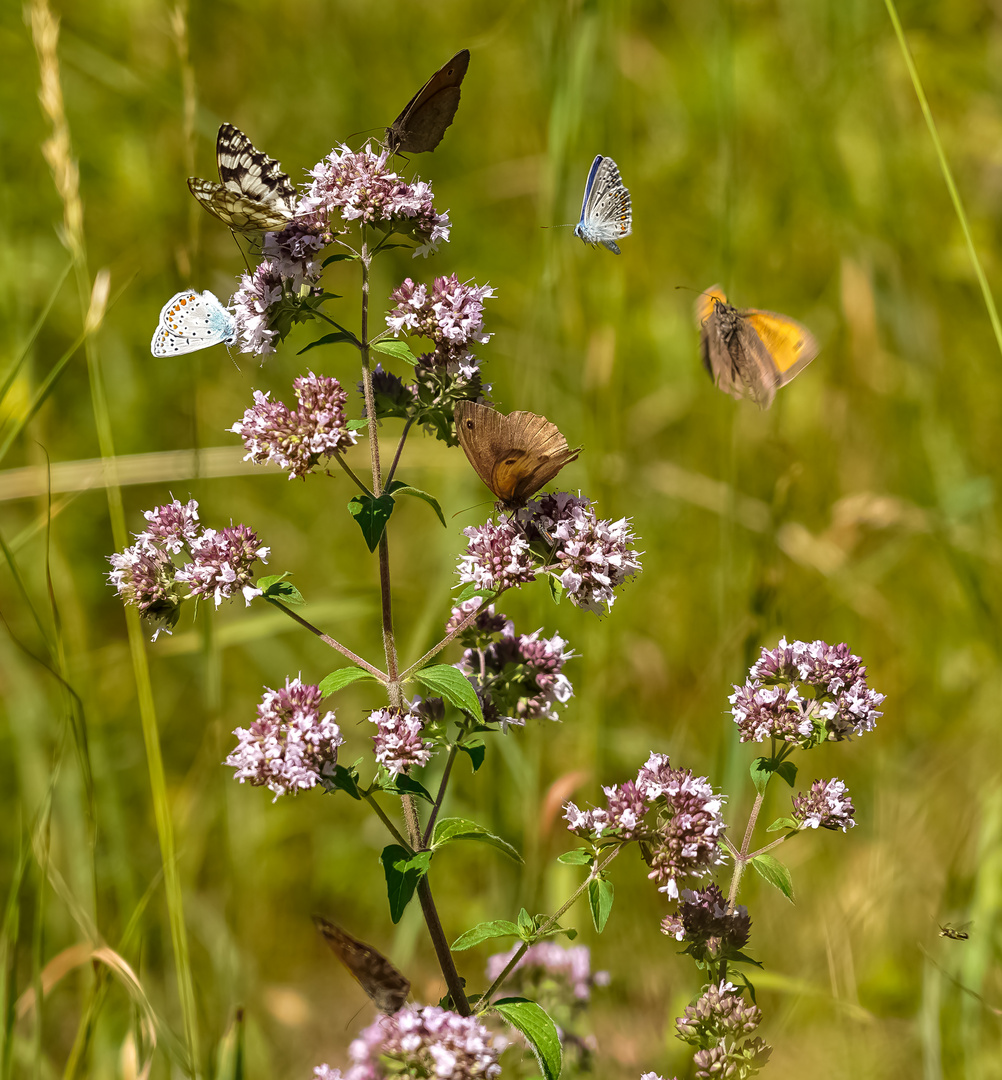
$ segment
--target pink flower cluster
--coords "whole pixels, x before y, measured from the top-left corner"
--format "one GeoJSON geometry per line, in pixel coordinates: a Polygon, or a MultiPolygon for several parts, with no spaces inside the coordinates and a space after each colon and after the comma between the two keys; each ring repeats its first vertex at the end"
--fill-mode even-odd
{"type": "Polygon", "coordinates": [[[469,351],[470,343],[486,343],[490,337],[483,329],[483,301],[495,295],[491,286],[479,286],[459,283],[457,274],[447,277],[436,277],[431,287],[408,278],[390,295],[396,305],[386,318],[387,325],[397,337],[401,332],[430,339],[436,345],[433,353],[421,358],[428,363],[473,367],[477,361],[469,351]]]}
{"type": "Polygon", "coordinates": [[[808,793],[800,793],[793,798],[793,817],[800,824],[800,828],[822,828],[846,832],[848,828],[855,826],[853,802],[848,794],[845,783],[837,779],[826,780],[815,780],[808,793]]]}
{"type": "Polygon", "coordinates": [[[201,596],[211,597],[216,607],[224,600],[241,593],[247,605],[263,592],[253,584],[253,567],[256,560],[266,561],[270,549],[259,544],[256,534],[244,525],[226,527],[219,531],[201,528],[197,501],[191,500],[186,506],[176,501],[144,513],[150,527],[135,536],[137,543],[108,557],[112,567],[109,580],[125,603],[134,604],[143,616],[157,624],[154,641],[162,630],[169,633],[178,620],[182,599],[201,596]],[[178,567],[173,557],[187,553],[191,559],[178,567]]]}
{"type": "MultiPolygon", "coordinates": [[[[520,974],[522,979],[513,979],[516,985],[530,984],[535,987],[545,978],[556,983],[576,1002],[586,1002],[590,999],[592,986],[605,986],[609,984],[609,973],[605,971],[591,973],[590,960],[590,949],[586,946],[564,946],[554,941],[540,941],[530,947],[519,960],[509,978],[520,974]]],[[[486,976],[488,982],[493,982],[503,971],[521,946],[517,944],[506,952],[495,954],[488,958],[486,976]]]]}
{"type": "Polygon", "coordinates": [[[303,683],[297,678],[288,680],[284,689],[272,690],[266,687],[264,697],[257,709],[257,718],[249,728],[235,728],[238,745],[226,758],[225,764],[236,769],[235,779],[256,786],[266,785],[275,795],[276,800],[281,795],[312,788],[333,774],[337,759],[337,749],[344,741],[333,712],[320,716],[321,693],[317,685],[303,683]]]}
{"type": "Polygon", "coordinates": [[[369,720],[377,726],[377,732],[373,738],[376,762],[388,769],[392,776],[407,773],[414,767],[426,764],[433,755],[433,744],[422,738],[423,718],[416,712],[383,707],[370,713],[369,720]]]}
{"type": "Polygon", "coordinates": [[[497,1058],[508,1042],[501,1036],[493,1034],[473,1016],[465,1017],[437,1006],[406,1005],[392,1016],[381,1016],[351,1043],[349,1053],[354,1063],[343,1080],[380,1080],[391,1076],[434,1077],[438,1080],[493,1080],[502,1072],[497,1058]],[[383,1059],[389,1059],[393,1064],[389,1068],[383,1059]]]}
{"type": "Polygon", "coordinates": [[[346,427],[344,408],[348,396],[335,378],[310,374],[296,378],[293,384],[300,408],[291,411],[282,401],[270,402],[268,393],[254,392],[255,403],[229,430],[241,436],[247,452],[244,458],[258,464],[273,463],[288,471],[290,479],[303,478],[317,466],[322,458],[329,458],[357,442],[357,435],[346,427]]]}

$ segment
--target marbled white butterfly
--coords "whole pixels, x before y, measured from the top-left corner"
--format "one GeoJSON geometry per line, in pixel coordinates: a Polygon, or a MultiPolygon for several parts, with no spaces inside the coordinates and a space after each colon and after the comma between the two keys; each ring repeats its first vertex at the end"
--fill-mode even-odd
{"type": "Polygon", "coordinates": [[[231,124],[225,123],[220,126],[217,138],[217,164],[221,183],[217,183],[196,177],[189,177],[187,183],[192,194],[206,210],[237,231],[279,231],[292,219],[295,190],[290,179],[276,160],[257,150],[246,135],[231,124]]]}

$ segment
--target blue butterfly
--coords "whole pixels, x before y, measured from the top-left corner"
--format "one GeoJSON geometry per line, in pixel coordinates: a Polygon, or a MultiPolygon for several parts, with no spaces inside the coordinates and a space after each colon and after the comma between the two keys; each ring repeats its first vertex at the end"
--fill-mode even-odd
{"type": "Polygon", "coordinates": [[[617,165],[611,158],[597,155],[592,164],[585,187],[580,220],[574,229],[574,234],[592,246],[601,244],[614,253],[621,254],[620,249],[614,240],[630,235],[632,223],[631,199],[628,189],[623,185],[617,165]]]}
{"type": "Polygon", "coordinates": [[[151,343],[151,351],[154,356],[163,357],[199,350],[220,343],[234,345],[237,336],[234,317],[210,291],[200,293],[189,289],[178,293],[165,304],[160,314],[159,322],[151,343]]]}

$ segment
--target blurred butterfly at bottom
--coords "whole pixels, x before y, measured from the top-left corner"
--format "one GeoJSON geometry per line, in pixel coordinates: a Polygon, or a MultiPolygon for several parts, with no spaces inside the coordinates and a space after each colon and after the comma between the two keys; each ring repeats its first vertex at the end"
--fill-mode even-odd
{"type": "Polygon", "coordinates": [[[574,228],[574,234],[592,246],[602,245],[615,254],[622,254],[615,241],[631,234],[632,214],[630,193],[621,180],[617,165],[611,158],[597,155],[593,161],[586,183],[579,222],[574,228]]]}
{"type": "Polygon", "coordinates": [[[700,331],[700,349],[703,365],[718,387],[735,398],[749,397],[765,410],[772,404],[777,389],[789,382],[814,359],[819,350],[818,342],[808,329],[788,316],[754,308],[739,309],[729,304],[720,286],[714,284],[696,299],[695,312],[700,331]]]}
{"type": "Polygon", "coordinates": [[[456,405],[454,413],[458,440],[471,464],[482,480],[506,509],[513,510],[523,507],[534,494],[552,480],[564,466],[578,457],[581,448],[571,449],[558,428],[544,417],[525,411],[516,411],[506,415],[492,408],[469,401],[461,401],[456,405]]]}
{"type": "Polygon", "coordinates": [[[330,947],[380,1011],[391,1015],[399,1010],[405,1002],[410,990],[410,982],[394,965],[375,949],[353,937],[340,927],[321,916],[314,915],[313,920],[315,925],[330,947]]]}
{"type": "Polygon", "coordinates": [[[176,294],[162,307],[158,325],[151,342],[151,351],[154,356],[163,357],[195,351],[221,343],[232,345],[236,342],[236,325],[232,313],[226,309],[214,294],[208,291],[200,293],[189,289],[176,294]]]}

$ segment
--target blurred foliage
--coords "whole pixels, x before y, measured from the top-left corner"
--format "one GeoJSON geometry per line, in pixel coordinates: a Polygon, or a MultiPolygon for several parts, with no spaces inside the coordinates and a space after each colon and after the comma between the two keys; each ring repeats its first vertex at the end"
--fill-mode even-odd
{"type": "MultiPolygon", "coordinates": [[[[404,275],[450,273],[494,285],[482,355],[499,406],[544,412],[585,453],[560,476],[611,516],[633,515],[646,569],[603,620],[548,599],[542,587],[503,600],[519,629],[561,633],[583,657],[567,667],[576,695],[563,721],[493,739],[480,784],[460,764],[447,813],[475,818],[526,851],[524,872],[480,846],[452,847],[434,865],[433,884],[449,939],[479,920],[557,907],[577,877],[552,857],[569,846],[552,793],[586,804],[657,750],[723,786],[737,831],[750,807],[749,748],[736,745],[726,698],[759,649],[783,636],[848,642],[888,701],[875,734],[801,758],[801,780],[839,775],[857,803],[856,830],[799,839],[781,852],[796,874],[797,907],[745,876],[765,1037],[776,1046],[769,1077],[1002,1076],[999,893],[1002,880],[998,484],[1002,447],[1002,360],[884,5],[876,0],[727,0],[702,4],[573,0],[493,4],[404,0],[212,0],[177,9],[155,0],[85,0],[61,4],[60,72],[81,186],[89,269],[110,268],[112,302],[95,346],[110,403],[116,453],[136,456],[124,494],[128,528],[170,495],[198,498],[206,525],[247,522],[273,550],[268,572],[291,571],[313,621],[366,657],[380,656],[376,568],[344,506],[351,493],[343,479],[290,483],[276,470],[241,468],[230,426],[258,387],[288,401],[311,325],[262,366],[219,349],[154,363],[147,347],[162,303],[186,285],[228,296],[242,264],[229,236],[187,195],[186,175],[214,176],[214,131],[223,119],[239,125],[297,180],[336,143],[387,125],[430,72],[463,46],[473,54],[456,121],[437,151],[410,161],[454,221],[453,240],[426,263],[398,249],[381,262],[372,288],[375,310],[404,275]],[[692,294],[718,280],[735,303],[787,312],[815,330],[823,352],[765,414],[716,392],[698,365],[692,294]],[[619,259],[546,225],[576,221],[586,170],[596,152],[614,156],[634,199],[634,230],[619,259]],[[230,446],[219,477],[152,454],[230,446]],[[974,920],[966,943],[937,936],[945,920],[974,920]]],[[[84,938],[85,920],[132,965],[155,1013],[182,1031],[146,760],[121,606],[105,580],[112,540],[105,492],[73,465],[99,455],[87,366],[79,350],[3,461],[0,662],[6,970],[4,1074],[61,1074],[92,1000],[94,967],[72,964],[38,1013],[12,1011],[43,965],[84,938]],[[57,635],[68,687],[39,660],[57,635]]],[[[316,940],[310,912],[329,912],[408,971],[418,1000],[437,1000],[443,989],[416,909],[394,930],[382,902],[381,826],[344,796],[281,798],[237,785],[220,764],[262,692],[293,674],[316,682],[340,661],[272,610],[234,605],[148,648],[172,809],[205,1061],[245,1060],[247,1077],[305,1077],[319,1060],[339,1065],[371,1007],[316,940]]],[[[49,136],[31,33],[18,4],[0,4],[0,359],[9,372],[54,293],[56,298],[3,401],[1,420],[15,427],[58,358],[79,338],[83,315],[60,235],[63,210],[40,146],[49,136]]],[[[899,10],[991,282],[999,292],[1002,180],[1002,7],[973,0],[909,0],[899,10]]],[[[657,928],[667,907],[629,857],[615,864],[616,906],[604,936],[595,937],[583,906],[570,914],[612,980],[593,1011],[602,1076],[684,1072],[688,1056],[671,1023],[698,988],[698,975],[657,928]]],[[[405,661],[434,642],[448,613],[461,527],[482,519],[484,493],[461,452],[414,439],[398,475],[441,499],[449,529],[414,499],[399,507],[391,529],[396,624],[405,661]]],[[[78,1076],[128,1075],[134,998],[112,979],[78,1076]]],[[[347,762],[368,749],[365,710],[380,704],[371,683],[339,696],[347,762]]],[[[308,359],[353,386],[349,353],[325,350],[308,359]]],[[[334,293],[357,294],[353,268],[334,267],[326,280],[334,293]]],[[[469,986],[480,987],[485,949],[461,956],[469,986]]]]}

